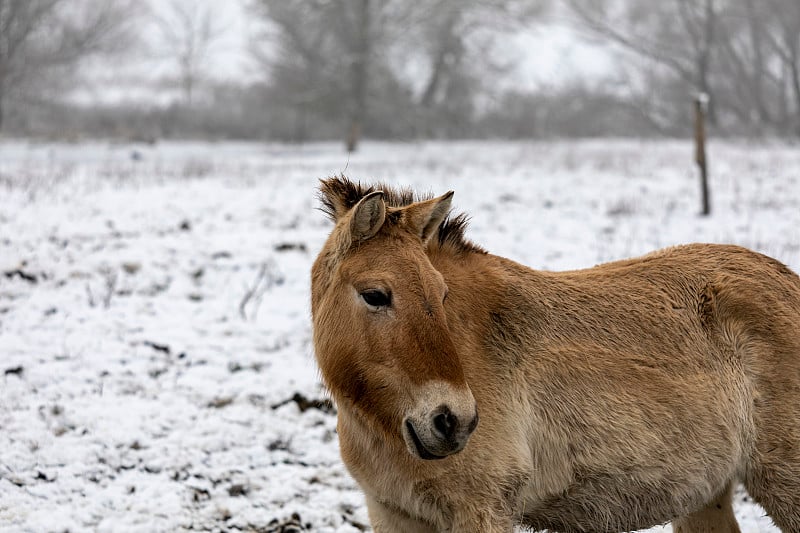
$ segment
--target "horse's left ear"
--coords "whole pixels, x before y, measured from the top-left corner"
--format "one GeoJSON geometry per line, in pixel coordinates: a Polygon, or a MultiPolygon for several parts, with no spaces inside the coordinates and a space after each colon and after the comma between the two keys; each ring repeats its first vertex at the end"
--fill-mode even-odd
{"type": "Polygon", "coordinates": [[[418,233],[423,243],[426,244],[436,232],[450,210],[452,199],[454,192],[451,191],[439,197],[425,201],[415,203],[403,209],[403,217],[412,230],[418,233]]]}
{"type": "Polygon", "coordinates": [[[370,238],[376,234],[383,224],[385,220],[386,212],[385,204],[383,198],[384,195],[383,191],[375,191],[363,197],[352,210],[350,222],[350,228],[351,236],[354,242],[359,242],[370,238]]]}
{"type": "Polygon", "coordinates": [[[383,199],[384,193],[380,191],[374,191],[361,198],[352,208],[337,220],[337,225],[330,237],[330,247],[328,255],[329,268],[333,270],[335,262],[353,246],[372,237],[380,230],[386,219],[386,207],[383,199]]]}

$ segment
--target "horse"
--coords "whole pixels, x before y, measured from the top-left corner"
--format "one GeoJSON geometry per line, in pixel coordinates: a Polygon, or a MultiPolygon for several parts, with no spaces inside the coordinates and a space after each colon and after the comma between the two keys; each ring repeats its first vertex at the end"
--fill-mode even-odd
{"type": "Polygon", "coordinates": [[[516,526],[566,532],[624,532],[670,522],[676,532],[739,531],[732,507],[732,492],[740,482],[783,531],[800,532],[800,278],[777,260],[733,245],[693,244],[668,248],[640,257],[567,272],[538,271],[488,252],[465,238],[467,217],[449,215],[453,191],[435,198],[381,185],[361,185],[341,176],[320,181],[322,208],[335,223],[310,272],[314,353],[324,382],[338,408],[337,429],[342,460],[364,493],[369,518],[375,533],[512,532],[516,526]]]}

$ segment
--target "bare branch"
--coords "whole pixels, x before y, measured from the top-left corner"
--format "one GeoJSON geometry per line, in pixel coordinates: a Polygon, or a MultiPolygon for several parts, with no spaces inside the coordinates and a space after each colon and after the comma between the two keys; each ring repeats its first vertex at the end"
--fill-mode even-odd
{"type": "Polygon", "coordinates": [[[247,288],[239,306],[239,314],[243,320],[253,320],[255,319],[262,300],[266,292],[270,290],[273,286],[283,284],[283,277],[278,270],[274,260],[270,259],[260,265],[255,279],[251,287],[247,288]],[[251,311],[248,314],[248,305],[251,311]]]}
{"type": "Polygon", "coordinates": [[[157,41],[154,45],[158,54],[173,59],[176,65],[185,103],[190,106],[193,102],[194,91],[201,80],[208,60],[224,30],[224,25],[211,3],[182,0],[171,0],[161,5],[161,9],[153,12],[152,19],[157,30],[157,41]]]}
{"type": "Polygon", "coordinates": [[[649,58],[660,63],[673,71],[686,81],[693,82],[695,77],[693,69],[685,64],[677,54],[670,55],[665,52],[670,49],[662,43],[653,41],[648,34],[630,32],[626,33],[619,29],[617,24],[604,17],[602,13],[597,13],[597,5],[593,14],[588,7],[586,0],[567,0],[567,4],[578,18],[583,28],[591,35],[609,40],[636,54],[649,58]]]}
{"type": "Polygon", "coordinates": [[[0,4],[0,126],[2,126],[3,106],[8,96],[17,92],[28,94],[32,91],[41,90],[54,83],[43,83],[43,79],[54,80],[74,77],[79,63],[93,55],[118,52],[124,49],[127,38],[126,29],[133,12],[133,1],[119,0],[113,3],[96,0],[4,0],[0,4]]]}

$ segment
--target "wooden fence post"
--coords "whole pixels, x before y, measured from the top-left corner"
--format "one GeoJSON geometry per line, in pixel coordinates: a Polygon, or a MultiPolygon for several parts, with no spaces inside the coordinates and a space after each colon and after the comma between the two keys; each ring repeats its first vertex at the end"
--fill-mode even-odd
{"type": "Polygon", "coordinates": [[[701,214],[704,216],[710,215],[711,210],[709,194],[708,177],[708,169],[706,151],[706,141],[705,120],[708,107],[709,97],[706,93],[701,92],[696,95],[694,101],[695,135],[695,160],[700,170],[701,184],[702,206],[701,214]]]}

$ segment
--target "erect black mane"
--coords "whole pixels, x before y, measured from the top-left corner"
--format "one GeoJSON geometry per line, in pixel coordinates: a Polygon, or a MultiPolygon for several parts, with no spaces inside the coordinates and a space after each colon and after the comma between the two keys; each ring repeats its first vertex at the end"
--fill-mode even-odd
{"type": "MultiPolygon", "coordinates": [[[[361,198],[375,191],[383,191],[385,201],[388,207],[403,207],[419,201],[429,200],[434,197],[430,194],[418,195],[410,188],[395,188],[382,183],[368,184],[354,183],[342,175],[321,180],[319,197],[322,204],[321,210],[332,220],[336,219],[337,209],[346,211],[356,205],[361,198]]],[[[440,225],[438,232],[438,245],[443,248],[447,247],[456,252],[468,252],[487,253],[482,248],[465,238],[465,233],[469,219],[466,214],[462,213],[454,217],[449,214],[440,225]]],[[[386,214],[391,219],[391,213],[386,214]]]]}

